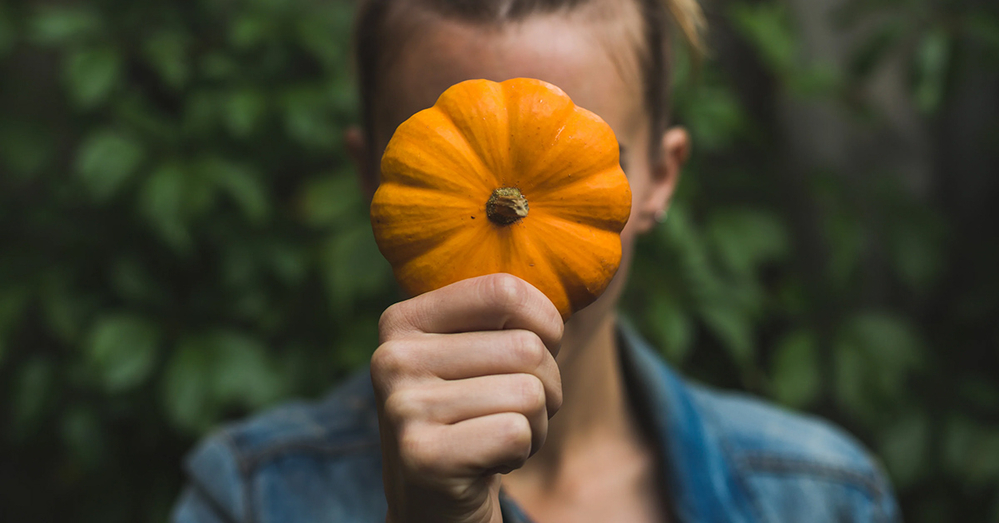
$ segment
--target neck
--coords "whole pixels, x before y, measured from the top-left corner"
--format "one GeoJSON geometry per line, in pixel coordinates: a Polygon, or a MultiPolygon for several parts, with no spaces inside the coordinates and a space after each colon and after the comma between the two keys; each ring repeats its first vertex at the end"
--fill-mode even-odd
{"type": "Polygon", "coordinates": [[[509,482],[543,490],[559,483],[562,478],[574,476],[574,458],[584,455],[606,441],[627,441],[636,442],[640,435],[628,405],[622,371],[617,351],[614,316],[607,313],[602,321],[594,323],[583,322],[567,327],[562,349],[557,360],[561,371],[563,391],[563,406],[550,422],[546,441],[542,449],[521,468],[508,476],[509,482]]]}

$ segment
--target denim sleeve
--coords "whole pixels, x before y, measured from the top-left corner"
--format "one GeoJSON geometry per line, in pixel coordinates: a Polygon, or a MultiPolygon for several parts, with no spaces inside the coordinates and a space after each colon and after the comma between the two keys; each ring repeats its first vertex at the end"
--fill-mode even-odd
{"type": "Polygon", "coordinates": [[[174,508],[173,519],[174,523],[189,523],[214,522],[237,523],[246,520],[245,479],[244,467],[228,433],[223,431],[203,441],[189,456],[183,466],[188,477],[188,484],[174,508]]]}
{"type": "Polygon", "coordinates": [[[184,489],[174,509],[171,519],[171,523],[236,523],[236,521],[226,516],[215,507],[201,494],[189,486],[184,489]]]}

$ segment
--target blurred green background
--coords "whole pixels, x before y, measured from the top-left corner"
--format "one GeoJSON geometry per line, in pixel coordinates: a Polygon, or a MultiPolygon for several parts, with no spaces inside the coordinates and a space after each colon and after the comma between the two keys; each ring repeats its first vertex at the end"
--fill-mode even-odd
{"type": "MultiPolygon", "coordinates": [[[[5,521],[163,521],[179,491],[181,456],[211,428],[293,396],[317,396],[366,361],[374,347],[377,317],[396,297],[390,271],[374,247],[363,201],[342,145],[342,131],[359,120],[348,46],[353,4],[334,0],[6,1],[0,3],[0,501],[5,521]]],[[[696,73],[683,56],[676,63],[675,119],[691,128],[696,151],[667,222],[642,242],[624,311],[677,367],[701,381],[763,395],[794,409],[815,412],[847,427],[880,456],[893,478],[908,522],[999,521],[999,218],[999,8],[992,0],[719,0],[708,5],[713,57],[696,73]]]]}

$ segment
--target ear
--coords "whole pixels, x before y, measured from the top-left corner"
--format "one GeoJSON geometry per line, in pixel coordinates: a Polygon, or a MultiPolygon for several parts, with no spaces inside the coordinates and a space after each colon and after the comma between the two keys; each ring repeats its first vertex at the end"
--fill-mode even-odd
{"type": "Polygon", "coordinates": [[[344,131],[344,141],[348,154],[355,165],[359,178],[361,188],[368,200],[372,198],[378,185],[378,174],[372,166],[370,149],[366,139],[365,134],[359,127],[351,126],[344,131]]]}
{"type": "Polygon", "coordinates": [[[649,231],[665,216],[679,180],[683,166],[689,158],[690,150],[690,140],[688,132],[682,127],[671,127],[663,135],[660,146],[660,152],[652,168],[652,177],[649,188],[645,193],[638,216],[637,232],[642,233],[649,231]]]}

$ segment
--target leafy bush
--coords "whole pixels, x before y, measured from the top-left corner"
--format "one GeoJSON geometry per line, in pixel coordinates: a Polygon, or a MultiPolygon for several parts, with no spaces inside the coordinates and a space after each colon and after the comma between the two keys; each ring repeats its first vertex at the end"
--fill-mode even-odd
{"type": "MultiPolygon", "coordinates": [[[[365,361],[374,347],[377,316],[396,296],[390,273],[371,240],[363,197],[342,147],[342,132],[358,120],[348,42],[353,6],[336,0],[202,0],[190,2],[97,0],[90,2],[25,2],[0,4],[0,379],[0,491],[5,512],[16,519],[110,521],[164,520],[179,490],[181,456],[210,428],[293,396],[316,396],[365,361]]],[[[624,312],[685,372],[717,385],[743,388],[834,419],[862,437],[887,463],[911,522],[999,518],[999,388],[996,383],[997,251],[994,240],[968,231],[983,209],[909,188],[900,173],[854,161],[801,161],[778,111],[796,111],[794,104],[823,107],[861,129],[881,129],[885,119],[861,94],[891,64],[900,62],[921,123],[974,137],[978,163],[963,164],[970,192],[995,195],[995,182],[974,173],[999,150],[996,118],[979,128],[957,117],[958,88],[973,80],[993,86],[999,55],[999,23],[993,10],[957,3],[848,3],[835,16],[844,26],[868,28],[846,63],[827,63],[801,55],[803,36],[789,5],[769,1],[721,3],[713,14],[718,57],[695,74],[687,62],[677,63],[676,117],[691,128],[697,150],[667,222],[642,242],[624,312]]],[[[953,173],[943,164],[930,167],[936,180],[953,173]]]]}

